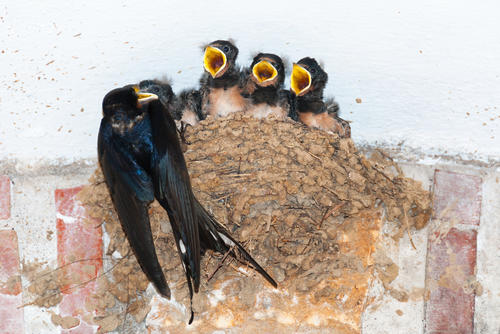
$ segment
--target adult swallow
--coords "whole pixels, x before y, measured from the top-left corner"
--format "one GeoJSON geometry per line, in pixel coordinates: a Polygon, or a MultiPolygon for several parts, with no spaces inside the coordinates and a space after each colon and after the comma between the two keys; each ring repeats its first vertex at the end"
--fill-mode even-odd
{"type": "Polygon", "coordinates": [[[257,118],[264,118],[270,115],[274,115],[282,119],[291,118],[297,120],[295,113],[293,100],[290,91],[283,89],[285,74],[285,67],[281,58],[275,54],[265,53],[260,53],[254,57],[250,67],[242,71],[242,95],[249,98],[250,104],[246,112],[257,118]]]}
{"type": "Polygon", "coordinates": [[[103,100],[103,118],[101,122],[98,138],[98,158],[115,208],[123,229],[141,267],[148,278],[155,286],[157,290],[162,296],[170,298],[170,291],[158,260],[153,241],[150,225],[148,211],[149,204],[155,199],[154,174],[152,158],[158,154],[152,144],[151,121],[149,109],[159,104],[158,95],[141,93],[131,86],[116,89],[108,93],[103,100]]]}
{"type": "Polygon", "coordinates": [[[233,112],[244,111],[248,105],[248,101],[241,95],[240,82],[240,70],[236,63],[236,59],[238,55],[238,48],[230,41],[218,40],[211,43],[204,48],[204,66],[205,72],[200,80],[200,89],[202,101],[202,110],[205,115],[216,117],[223,117],[233,112]]]}
{"type": "MultiPolygon", "coordinates": [[[[198,292],[200,283],[200,260],[202,252],[207,249],[223,252],[231,251],[233,255],[239,254],[247,261],[275,287],[276,283],[255,261],[201,205],[196,199],[192,191],[188,172],[177,134],[176,126],[169,109],[171,105],[168,97],[162,103],[156,94],[141,92],[137,86],[127,86],[110,91],[103,100],[103,116],[98,137],[98,157],[112,200],[125,233],[142,269],[161,295],[170,299],[170,291],[158,260],[153,241],[148,212],[149,204],[156,199],[168,214],[177,248],[185,271],[191,298],[194,292],[198,292]]],[[[191,311],[190,323],[194,317],[191,311]]]]}
{"type": "Polygon", "coordinates": [[[328,75],[321,67],[314,58],[307,57],[302,59],[297,63],[294,63],[291,78],[291,90],[296,97],[296,110],[300,121],[308,126],[339,134],[340,137],[349,138],[351,133],[350,127],[349,123],[338,116],[339,105],[334,101],[330,100],[325,103],[323,100],[323,92],[328,80],[328,75]]]}

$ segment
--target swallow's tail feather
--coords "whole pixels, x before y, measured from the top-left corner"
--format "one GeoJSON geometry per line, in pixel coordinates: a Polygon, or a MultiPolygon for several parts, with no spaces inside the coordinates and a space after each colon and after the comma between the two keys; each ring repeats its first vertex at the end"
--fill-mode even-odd
{"type": "Polygon", "coordinates": [[[251,265],[258,272],[273,286],[277,289],[277,284],[273,278],[262,268],[244,248],[240,243],[236,241],[222,225],[196,200],[195,211],[198,219],[200,242],[203,249],[210,249],[224,254],[229,251],[234,257],[251,265]]]}

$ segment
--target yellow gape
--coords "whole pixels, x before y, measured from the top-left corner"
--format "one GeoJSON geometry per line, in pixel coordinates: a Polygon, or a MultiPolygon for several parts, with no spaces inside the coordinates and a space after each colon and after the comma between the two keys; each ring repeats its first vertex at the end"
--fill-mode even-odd
{"type": "Polygon", "coordinates": [[[137,101],[138,107],[139,107],[148,102],[153,100],[157,100],[158,98],[158,96],[154,94],[146,92],[140,91],[139,87],[136,85],[134,85],[133,88],[136,94],[138,99],[137,101]]]}
{"type": "Polygon", "coordinates": [[[294,62],[291,78],[291,88],[295,93],[298,96],[304,95],[309,89],[311,85],[311,76],[308,70],[299,65],[294,62]]]}
{"type": "Polygon", "coordinates": [[[205,51],[204,60],[204,66],[205,70],[209,72],[213,78],[216,78],[219,73],[225,68],[227,64],[227,60],[226,55],[222,51],[215,47],[208,46],[205,51]]]}
{"type": "Polygon", "coordinates": [[[252,68],[253,77],[254,76],[260,83],[264,83],[274,79],[277,76],[278,72],[274,66],[270,63],[267,61],[263,60],[259,62],[252,68]]]}

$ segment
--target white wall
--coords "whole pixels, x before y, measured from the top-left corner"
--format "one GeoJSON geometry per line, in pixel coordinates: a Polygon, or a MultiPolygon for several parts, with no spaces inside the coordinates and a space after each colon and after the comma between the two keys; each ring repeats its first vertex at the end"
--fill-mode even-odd
{"type": "Polygon", "coordinates": [[[22,162],[87,159],[96,157],[96,139],[100,118],[102,97],[113,87],[167,74],[174,81],[174,90],[196,85],[202,69],[200,44],[216,39],[235,38],[240,49],[239,64],[248,64],[251,54],[257,51],[275,52],[295,61],[304,56],[312,56],[323,61],[330,76],[327,95],[335,95],[340,103],[343,117],[352,120],[353,139],[360,143],[398,145],[428,154],[460,154],[464,157],[484,160],[500,158],[500,3],[493,1],[428,0],[420,1],[289,1],[253,0],[239,3],[235,0],[215,1],[65,1],[61,0],[27,1],[5,0],[0,5],[0,159],[16,159],[22,162]],[[355,102],[356,97],[363,99],[361,105],[355,102]]]}

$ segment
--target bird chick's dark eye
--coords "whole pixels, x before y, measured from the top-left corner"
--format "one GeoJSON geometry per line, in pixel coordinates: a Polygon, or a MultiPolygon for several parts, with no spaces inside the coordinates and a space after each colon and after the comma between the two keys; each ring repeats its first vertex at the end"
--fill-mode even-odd
{"type": "Polygon", "coordinates": [[[159,88],[157,87],[153,87],[153,89],[152,89],[154,93],[158,93],[159,92],[159,88]]]}
{"type": "Polygon", "coordinates": [[[310,71],[311,74],[315,74],[316,73],[316,69],[312,68],[310,71]]]}
{"type": "Polygon", "coordinates": [[[224,46],[223,48],[223,52],[225,52],[225,53],[229,51],[229,47],[228,46],[224,46]]]}

